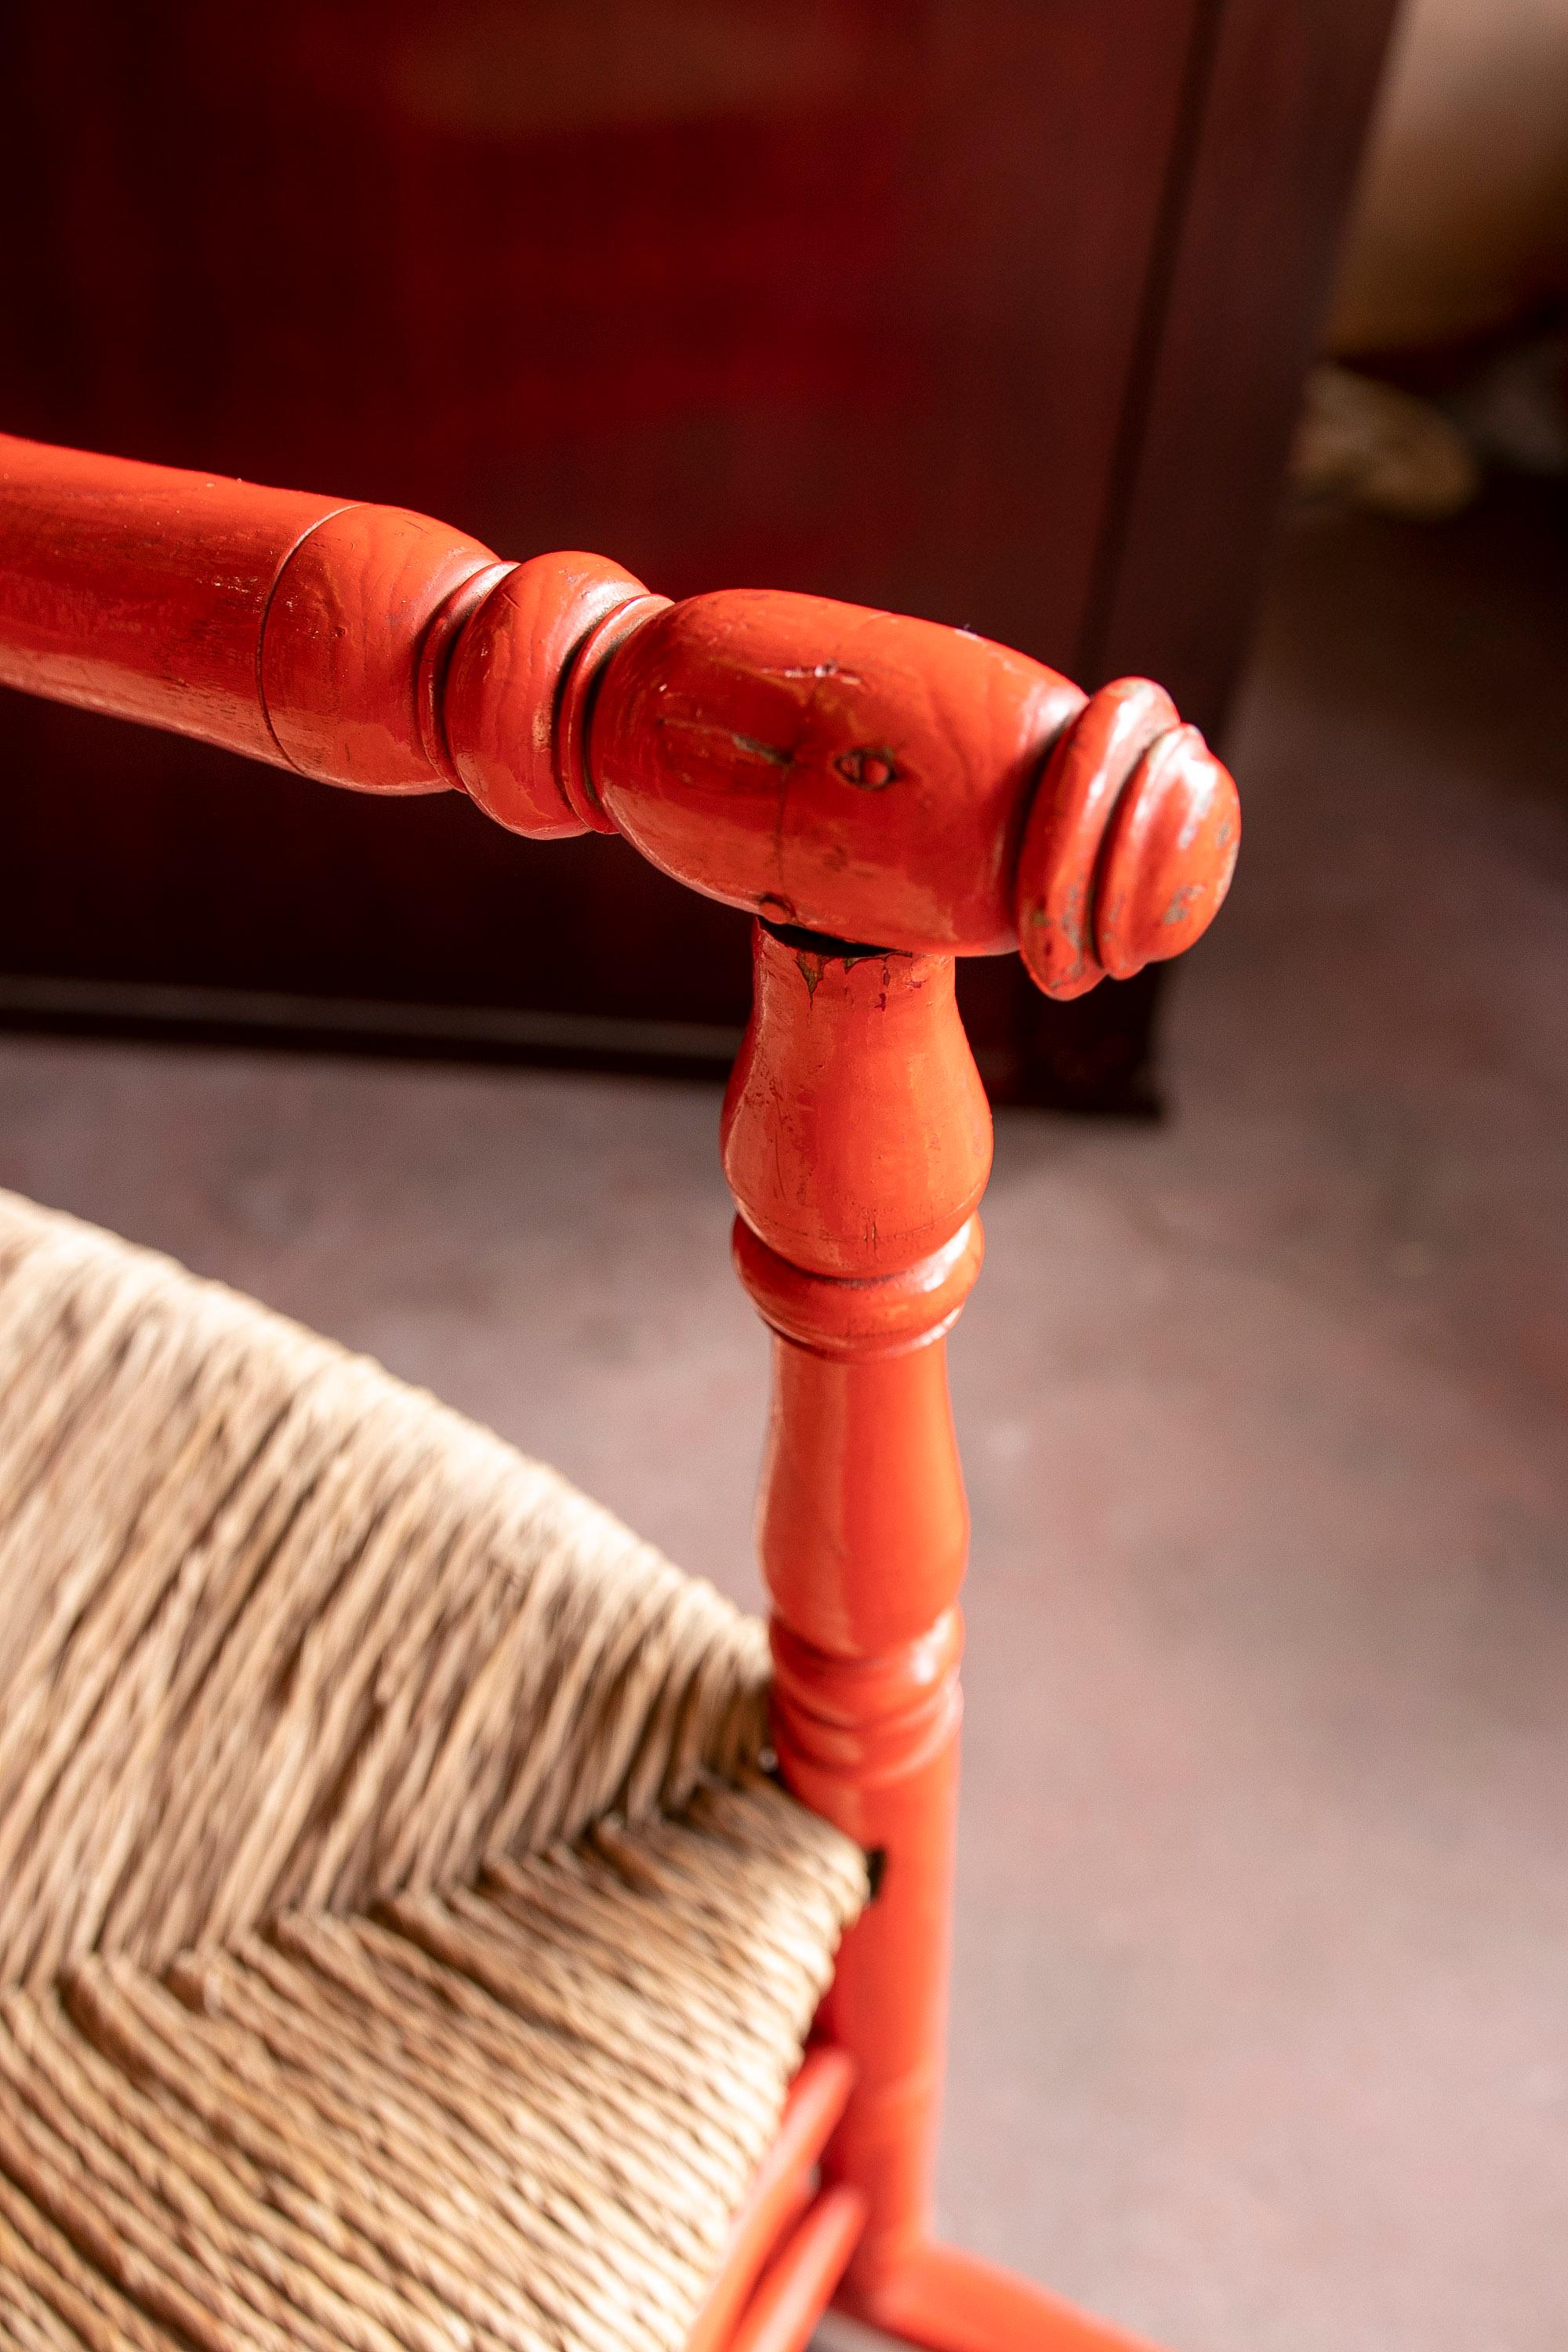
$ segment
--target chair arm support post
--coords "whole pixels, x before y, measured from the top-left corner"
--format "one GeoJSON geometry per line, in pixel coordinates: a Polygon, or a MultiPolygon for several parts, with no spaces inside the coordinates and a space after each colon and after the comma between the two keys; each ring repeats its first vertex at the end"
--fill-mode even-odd
{"type": "Polygon", "coordinates": [[[900,953],[759,923],[754,937],[753,1013],[726,1097],[721,1129],[725,1171],[739,1208],[733,1248],[739,1276],[773,1334],[773,1389],[757,1517],[758,1549],[772,1603],[773,1735],[783,1779],[802,1801],[854,1837],[872,1861],[873,1899],[844,1940],[820,2022],[855,2067],[847,2106],[823,2155],[823,2178],[864,2200],[865,2220],[836,2297],[846,2312],[927,2352],[1141,2352],[1133,2339],[934,2240],[932,2192],[944,2069],[961,1722],[959,1601],[970,1528],[946,1379],[945,1339],[982,1267],[978,1204],[991,1167],[991,1117],[956,1009],[952,957],[900,953]]]}
{"type": "Polygon", "coordinates": [[[774,1741],[786,1783],[873,1855],[876,1896],[842,1947],[824,2029],[855,2061],[856,2083],[824,2172],[865,2194],[868,2216],[842,2293],[849,2308],[927,2240],[943,2057],[959,1735],[959,1607],[969,1525],[947,1391],[944,1338],[980,1268],[978,1202],[991,1163],[990,1116],[955,1008],[952,958],[874,952],[758,926],[753,1018],[727,1097],[723,1130],[726,1171],[739,1205],[735,1255],[742,1279],[774,1336],[773,1392],[759,1511],[759,1549],[773,1606],[774,1741]]]}

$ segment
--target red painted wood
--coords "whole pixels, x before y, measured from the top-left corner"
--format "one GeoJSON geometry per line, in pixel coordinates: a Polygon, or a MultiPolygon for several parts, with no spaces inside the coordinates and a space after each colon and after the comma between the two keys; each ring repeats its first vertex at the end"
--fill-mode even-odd
{"type": "MultiPolygon", "coordinates": [[[[11,430],[420,507],[507,552],[587,542],[678,596],[725,580],[768,583],[973,625],[1082,679],[1147,671],[1211,732],[1245,630],[1248,593],[1389,0],[763,0],[738,13],[729,0],[275,0],[263,17],[167,0],[24,0],[7,26],[8,129],[0,172],[19,235],[0,248],[0,412],[11,430]]],[[[122,981],[742,1023],[746,928],[594,839],[540,866],[439,799],[385,818],[363,804],[247,781],[222,753],[112,734],[63,710],[0,700],[0,765],[37,784],[8,832],[7,971],[122,981]]],[[[964,969],[965,1016],[992,1089],[1046,1077],[1074,1102],[1133,1101],[1156,974],[1062,1012],[1033,1001],[1006,963],[964,969]]]]}
{"type": "Polygon", "coordinates": [[[717,2352],[731,2343],[735,2324],[747,2306],[762,2273],[813,2200],[813,2174],[826,2139],[842,2115],[853,2079],[853,2064],[845,2053],[826,2045],[810,2049],[791,2088],[777,2136],[762,2162],[731,2231],[721,2270],[686,2346],[686,2352],[717,2352]]]}
{"type": "Polygon", "coordinates": [[[1021,908],[1030,970],[1044,988],[1076,994],[1091,969],[1081,940],[1122,977],[1185,946],[1209,921],[1228,883],[1237,822],[1229,776],[1149,690],[1109,689],[1119,714],[1136,707],[1147,755],[1127,765],[1125,732],[1051,669],[968,633],[816,598],[726,591],[671,605],[600,559],[563,553],[508,566],[475,541],[403,509],[338,503],[10,440],[0,444],[0,520],[8,547],[0,589],[0,680],[195,735],[356,790],[398,793],[459,786],[512,830],[542,835],[616,829],[679,882],[764,916],[911,952],[994,953],[1016,944],[1021,908]],[[1064,976],[1047,946],[1062,921],[1079,942],[1064,976]]]}
{"type": "Polygon", "coordinates": [[[605,806],[644,855],[681,880],[701,866],[712,894],[774,919],[881,943],[991,953],[1015,945],[1012,885],[1023,814],[1047,751],[1082,705],[1081,693],[1043,665],[960,631],[814,598],[732,591],[692,599],[658,617],[611,664],[594,721],[594,761],[605,806]],[[867,880],[891,865],[900,872],[900,904],[883,911],[867,880]]]}
{"type": "Polygon", "coordinates": [[[262,493],[229,481],[0,437],[0,490],[5,560],[0,574],[0,679],[30,692],[184,732],[266,761],[281,756],[260,706],[257,678],[258,648],[268,596],[288,553],[338,502],[295,493],[262,493]]]}
{"type": "Polygon", "coordinates": [[[927,2237],[944,2027],[958,1727],[959,1591],[967,1545],[967,1512],[947,1399],[943,1337],[979,1267],[974,1203],[990,1165],[989,1121],[953,1003],[949,960],[884,955],[838,958],[758,929],[756,1012],[726,1105],[723,1156],[745,1231],[736,1255],[743,1280],[774,1333],[774,1391],[759,1514],[760,1555],[774,1608],[774,1738],[787,1784],[879,1859],[877,1897],[846,1941],[824,2012],[824,2031],[856,2060],[857,2083],[824,2170],[866,2193],[869,2216],[850,2280],[868,2285],[927,2237]],[[810,1061],[860,1075],[858,1100],[795,1084],[810,1061]],[[929,1140],[941,1134],[965,1139],[941,1153],[931,1181],[929,1140]],[[790,1158],[772,1166],[765,1142],[789,1131],[790,1158]],[[797,1234],[792,1265],[768,1244],[784,1231],[797,1234]]]}
{"type": "Polygon", "coordinates": [[[1046,2291],[956,2249],[927,2243],[858,2298],[856,2314],[881,2332],[929,2352],[1153,2352],[1146,2341],[1081,2312],[1046,2291]]]}
{"type": "MultiPolygon", "coordinates": [[[[678,596],[728,581],[771,583],[960,623],[1065,663],[1076,639],[1173,122],[1190,0],[1117,0],[1114,33],[1078,0],[604,0],[273,1],[262,16],[167,0],[26,0],[8,15],[0,187],[26,232],[0,245],[0,418],[10,431],[420,508],[508,554],[587,544],[678,596]]],[[[385,814],[242,774],[222,752],[113,733],[66,710],[0,698],[0,767],[36,784],[7,835],[6,974],[93,976],[109,1008],[118,982],[219,986],[345,997],[743,1025],[750,961],[746,924],[716,902],[699,904],[621,845],[586,837],[542,863],[438,797],[385,814]]],[[[968,967],[968,1014],[989,1084],[1017,1086],[1026,1041],[1061,1039],[1065,1082],[1095,1099],[1127,1096],[1146,1026],[1147,984],[1054,1018],[1006,964],[968,967]]]]}
{"type": "Polygon", "coordinates": [[[557,838],[595,830],[613,831],[589,790],[584,761],[585,697],[613,646],[657,608],[640,582],[596,556],[540,556],[512,567],[474,614],[457,642],[441,685],[439,728],[455,779],[483,811],[509,830],[536,838],[557,838]]]}
{"type": "Polygon", "coordinates": [[[490,551],[458,531],[400,509],[356,505],[0,437],[0,520],[6,561],[0,575],[0,680],[65,701],[174,730],[341,784],[375,791],[437,790],[446,785],[421,706],[421,664],[434,667],[466,608],[463,594],[497,569],[490,551]]]}
{"type": "MultiPolygon", "coordinates": [[[[773,1603],[773,1736],[785,1781],[805,1802],[838,1824],[873,1857],[875,1899],[843,1944],[821,2023],[857,2066],[847,2109],[824,2156],[824,2176],[863,2195],[868,2214],[838,2296],[847,2311],[931,2352],[1137,2352],[1131,2341],[1030,2286],[932,2242],[932,2183],[943,2065],[960,1723],[961,1592],[969,1525],[946,1386],[945,1336],[979,1272],[982,1251],[976,1205],[990,1167],[991,1123],[954,1005],[951,959],[869,952],[758,926],[753,1019],[725,1102],[723,1161],[738,1206],[736,1267],[773,1335],[773,1389],[758,1515],[759,1552],[773,1603]]],[[[1122,699],[1140,714],[1123,775],[1148,738],[1152,689],[1122,699]]],[[[1114,706],[1097,719],[1127,749],[1114,706]]]]}
{"type": "Polygon", "coordinates": [[[0,409],[14,430],[415,504],[509,548],[603,543],[680,595],[721,580],[772,583],[971,624],[1059,660],[1073,646],[1182,91],[1182,58],[1195,0],[1118,0],[1110,25],[1085,18],[1080,0],[753,0],[740,26],[729,0],[542,0],[506,8],[477,0],[280,0],[246,21],[180,0],[25,0],[7,29],[14,118],[0,181],[29,232],[0,251],[0,409]]]}
{"type": "Polygon", "coordinates": [[[1107,974],[1125,981],[1148,964],[1182,952],[1205,930],[1229,887],[1239,845],[1239,814],[1233,782],[1194,729],[1182,727],[1168,695],[1146,679],[1122,679],[1100,689],[1058,743],[1030,811],[1018,868],[1017,921],[1025,964],[1045,994],[1075,999],[1107,974]]]}
{"type": "Polygon", "coordinates": [[[354,789],[382,793],[425,792],[447,782],[437,687],[450,648],[475,606],[504,570],[481,544],[426,518],[394,509],[353,505],[329,515],[291,550],[274,581],[258,639],[256,686],[281,760],[302,774],[354,789]]]}
{"type": "Polygon", "coordinates": [[[952,959],[940,956],[899,959],[844,949],[810,934],[789,934],[787,944],[763,930],[753,958],[753,1016],[731,1080],[723,1118],[724,1165],[749,1229],[769,1250],[813,1274],[890,1276],[904,1274],[950,1240],[977,1206],[991,1166],[991,1117],[954,1004],[952,959]],[[843,1023],[851,1003],[865,1012],[847,1042],[843,1023]]]}
{"type": "Polygon", "coordinates": [[[864,2221],[866,2201],[857,2190],[842,2184],[824,2190],[764,2273],[731,2340],[731,2352],[803,2352],[837,2286],[864,2221]]]}

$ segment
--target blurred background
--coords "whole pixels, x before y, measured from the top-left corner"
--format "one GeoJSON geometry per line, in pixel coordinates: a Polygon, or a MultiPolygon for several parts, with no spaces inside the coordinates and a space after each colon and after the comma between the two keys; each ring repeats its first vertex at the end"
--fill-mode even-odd
{"type": "MultiPolygon", "coordinates": [[[[952,1349],[977,1536],[947,2221],[964,2240],[1184,2352],[1559,2352],[1568,2336],[1568,790],[1562,709],[1568,596],[1568,0],[277,0],[268,12],[25,0],[12,29],[0,288],[0,420],[8,431],[428,510],[511,554],[584,544],[676,594],[729,583],[801,587],[970,625],[1095,683],[1147,670],[1215,736],[1241,779],[1248,837],[1232,903],[1188,966],[1049,1007],[1004,959],[967,968],[964,1012],[1000,1116],[985,1282],[952,1349]]],[[[456,799],[367,803],[180,741],[7,696],[0,732],[10,787],[0,884],[0,1181],[174,1252],[423,1381],[577,1478],[688,1565],[754,1601],[748,1528],[765,1386],[763,1341],[729,1276],[714,1119],[746,1002],[746,929],[599,836],[544,848],[502,836],[456,799]]]]}

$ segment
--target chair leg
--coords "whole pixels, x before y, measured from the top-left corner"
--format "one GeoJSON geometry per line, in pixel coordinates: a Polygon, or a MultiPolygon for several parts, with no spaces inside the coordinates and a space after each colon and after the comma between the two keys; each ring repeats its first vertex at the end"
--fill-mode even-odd
{"type": "Polygon", "coordinates": [[[856,2189],[842,2184],[823,2190],[763,2276],[730,2342],[728,2352],[803,2352],[839,2281],[864,2221],[865,2201],[856,2189]]]}
{"type": "Polygon", "coordinates": [[[777,2136],[762,2163],[733,2229],[722,2269],[686,2344],[686,2352],[721,2352],[732,2346],[738,2317],[747,2310],[763,2274],[814,2202],[814,2177],[824,2146],[843,2112],[853,2074],[853,2064],[843,2052],[820,2046],[809,2051],[789,2095],[777,2136]]]}
{"type": "Polygon", "coordinates": [[[774,1336],[773,1392],[759,1511],[759,1552],[773,1603],[774,1741],[786,1785],[860,1843],[871,1861],[873,1898],[843,1945],[821,2025],[856,2066],[847,2108],[822,2157],[823,2179],[864,2199],[865,2221],[837,2300],[844,2311],[931,2352],[1133,2352],[1133,2340],[933,2240],[932,2184],[943,2069],[958,1763],[960,1611],[969,1523],[947,1391],[944,1339],[981,1267],[977,1204],[990,1167],[990,1115],[955,1008],[952,959],[892,954],[758,926],[753,1015],[724,1108],[725,1169],[740,1209],[734,1248],[740,1276],[774,1336]]]}
{"type": "Polygon", "coordinates": [[[844,2308],[883,2334],[929,2352],[1153,2352],[1146,2342],[1086,2315],[1033,2284],[958,2250],[931,2242],[913,2249],[877,2283],[844,2299],[844,2308]]]}

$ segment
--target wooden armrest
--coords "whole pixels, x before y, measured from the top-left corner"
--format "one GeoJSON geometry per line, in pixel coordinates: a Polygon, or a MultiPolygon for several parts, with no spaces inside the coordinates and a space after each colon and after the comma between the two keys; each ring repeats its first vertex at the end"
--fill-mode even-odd
{"type": "Polygon", "coordinates": [[[1212,920],[1234,866],[1239,819],[1232,780],[1154,685],[1124,680],[1090,698],[1044,665],[963,631],[808,596],[746,589],[669,603],[603,558],[568,551],[507,564],[476,541],[421,516],[3,438],[0,443],[0,679],[32,692],[181,731],[348,788],[395,794],[459,788],[501,824],[532,837],[619,830],[655,864],[693,888],[778,922],[911,952],[997,953],[1016,946],[1047,992],[1068,997],[1186,948],[1212,920]]]}

